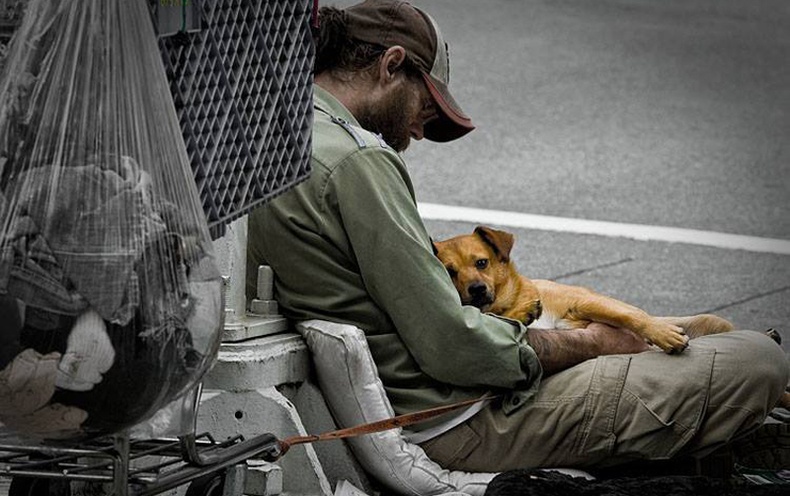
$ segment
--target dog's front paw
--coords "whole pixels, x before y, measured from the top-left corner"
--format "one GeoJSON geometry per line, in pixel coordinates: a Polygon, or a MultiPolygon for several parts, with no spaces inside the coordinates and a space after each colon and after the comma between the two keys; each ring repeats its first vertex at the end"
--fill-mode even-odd
{"type": "Polygon", "coordinates": [[[659,322],[652,325],[646,332],[646,339],[669,354],[678,353],[683,351],[688,347],[689,337],[685,335],[683,328],[667,323],[659,322]]]}

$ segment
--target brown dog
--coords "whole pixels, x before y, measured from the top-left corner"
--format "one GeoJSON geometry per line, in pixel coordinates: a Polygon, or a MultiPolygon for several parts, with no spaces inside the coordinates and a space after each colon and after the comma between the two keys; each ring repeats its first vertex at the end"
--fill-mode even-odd
{"type": "MultiPolygon", "coordinates": [[[[654,317],[638,308],[618,300],[601,295],[583,287],[566,285],[546,280],[531,280],[518,273],[509,256],[515,240],[512,234],[479,225],[472,234],[459,236],[443,241],[433,243],[434,252],[445,266],[464,304],[476,306],[483,311],[518,320],[533,328],[564,329],[584,328],[593,321],[629,329],[669,353],[682,351],[687,345],[689,338],[731,331],[734,327],[728,320],[710,314],[682,317],[654,317]]],[[[790,392],[784,392],[777,405],[790,410],[790,392]]],[[[781,341],[778,332],[771,330],[766,333],[777,342],[781,341]]]]}
{"type": "Polygon", "coordinates": [[[731,322],[716,316],[707,314],[686,317],[655,317],[634,306],[581,287],[562,284],[547,280],[531,280],[519,274],[509,256],[515,239],[510,233],[478,225],[473,234],[458,236],[444,241],[434,242],[434,251],[449,273],[464,304],[476,306],[482,310],[521,321],[530,327],[560,329],[584,328],[593,321],[621,328],[627,328],[668,353],[679,352],[685,349],[690,338],[733,330],[731,322]]]}

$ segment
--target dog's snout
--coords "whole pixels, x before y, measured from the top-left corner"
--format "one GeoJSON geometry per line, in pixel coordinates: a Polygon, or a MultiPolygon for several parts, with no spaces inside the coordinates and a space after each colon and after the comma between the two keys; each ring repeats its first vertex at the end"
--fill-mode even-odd
{"type": "Polygon", "coordinates": [[[470,304],[481,309],[483,309],[492,302],[494,298],[493,294],[485,283],[481,281],[476,281],[469,284],[466,288],[466,292],[469,296],[464,299],[465,304],[470,304]]]}
{"type": "Polygon", "coordinates": [[[474,282],[468,286],[467,290],[470,296],[474,297],[479,296],[486,294],[487,288],[485,284],[481,282],[474,282]]]}

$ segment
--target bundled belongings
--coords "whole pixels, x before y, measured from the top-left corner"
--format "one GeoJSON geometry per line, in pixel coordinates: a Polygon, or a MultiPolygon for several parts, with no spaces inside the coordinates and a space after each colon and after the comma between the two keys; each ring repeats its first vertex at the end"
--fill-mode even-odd
{"type": "Polygon", "coordinates": [[[194,386],[216,357],[222,323],[221,278],[215,264],[212,244],[162,64],[146,0],[30,0],[23,22],[12,41],[0,86],[0,433],[39,439],[75,439],[118,432],[144,420],[194,386]]]}

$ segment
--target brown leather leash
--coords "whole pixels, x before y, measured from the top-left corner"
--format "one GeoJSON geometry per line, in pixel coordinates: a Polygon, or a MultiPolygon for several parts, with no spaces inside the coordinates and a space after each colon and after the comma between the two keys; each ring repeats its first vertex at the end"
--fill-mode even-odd
{"type": "Polygon", "coordinates": [[[317,435],[294,436],[278,441],[280,451],[279,456],[283,455],[289,450],[291,446],[329,440],[341,439],[379,432],[395,428],[407,426],[422,422],[439,416],[454,410],[483,401],[495,399],[500,396],[493,395],[462,401],[447,405],[423,410],[351,427],[332,431],[317,435]]]}

